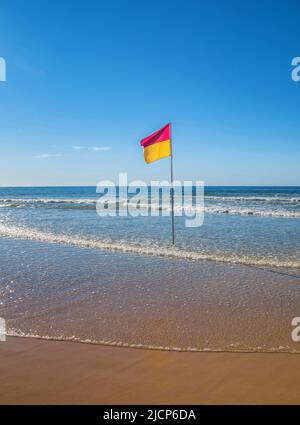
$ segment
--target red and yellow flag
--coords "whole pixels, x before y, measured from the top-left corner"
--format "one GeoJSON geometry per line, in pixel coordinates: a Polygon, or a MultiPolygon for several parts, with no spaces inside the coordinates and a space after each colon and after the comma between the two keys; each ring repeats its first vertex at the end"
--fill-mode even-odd
{"type": "Polygon", "coordinates": [[[147,137],[142,139],[140,143],[144,150],[144,158],[146,163],[151,163],[162,158],[167,157],[171,155],[171,151],[170,128],[170,124],[168,124],[162,128],[154,133],[147,137]]]}

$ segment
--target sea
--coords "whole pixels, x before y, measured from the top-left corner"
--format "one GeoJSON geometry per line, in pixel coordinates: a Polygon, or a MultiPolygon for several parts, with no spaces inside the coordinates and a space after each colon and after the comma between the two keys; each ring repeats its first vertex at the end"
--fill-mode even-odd
{"type": "Polygon", "coordinates": [[[300,187],[206,186],[204,190],[204,206],[197,206],[195,193],[190,194],[194,212],[204,212],[204,221],[200,227],[186,227],[186,217],[177,215],[182,209],[182,193],[175,193],[175,245],[171,245],[171,232],[170,201],[168,197],[151,203],[150,188],[146,189],[138,208],[144,214],[136,215],[124,214],[128,206],[128,199],[109,199],[108,204],[122,214],[99,216],[96,206],[103,201],[95,187],[0,187],[0,316],[6,320],[6,335],[153,349],[188,351],[219,351],[300,352],[300,344],[291,338],[293,318],[300,316],[300,187]]]}

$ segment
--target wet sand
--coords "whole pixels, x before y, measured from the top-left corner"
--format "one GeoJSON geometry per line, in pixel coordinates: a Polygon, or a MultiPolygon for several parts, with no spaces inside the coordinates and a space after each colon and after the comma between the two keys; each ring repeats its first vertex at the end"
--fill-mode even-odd
{"type": "Polygon", "coordinates": [[[172,352],[102,346],[77,343],[9,337],[6,342],[0,343],[0,404],[86,404],[90,403],[97,404],[189,404],[251,404],[300,403],[300,354],[220,353],[172,352]]]}

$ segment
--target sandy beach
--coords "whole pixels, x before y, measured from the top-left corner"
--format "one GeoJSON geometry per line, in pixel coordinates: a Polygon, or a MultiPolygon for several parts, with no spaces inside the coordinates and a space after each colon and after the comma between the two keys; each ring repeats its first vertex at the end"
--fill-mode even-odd
{"type": "Polygon", "coordinates": [[[211,423],[210,411],[229,411],[230,419],[250,418],[246,412],[239,415],[226,406],[251,405],[254,421],[261,417],[261,405],[270,405],[278,417],[273,405],[300,405],[300,119],[300,0],[258,1],[121,1],[14,0],[0,2],[0,406],[8,418],[0,416],[1,425],[13,420],[18,409],[22,422],[26,422],[24,411],[36,411],[28,420],[42,422],[44,416],[67,424],[73,422],[71,415],[65,420],[56,410],[71,410],[77,422],[81,410],[84,424],[90,422],[84,411],[95,411],[95,421],[133,421],[201,420],[205,417],[179,413],[194,404],[195,411],[207,411],[211,423]],[[153,416],[130,409],[127,405],[158,406],[153,416]],[[36,406],[51,405],[45,410],[36,406]]]}
{"type": "Polygon", "coordinates": [[[300,355],[295,354],[231,353],[186,353],[112,347],[66,342],[9,337],[6,342],[0,343],[0,400],[1,404],[119,404],[213,404],[217,403],[224,404],[296,404],[300,402],[300,355]]]}

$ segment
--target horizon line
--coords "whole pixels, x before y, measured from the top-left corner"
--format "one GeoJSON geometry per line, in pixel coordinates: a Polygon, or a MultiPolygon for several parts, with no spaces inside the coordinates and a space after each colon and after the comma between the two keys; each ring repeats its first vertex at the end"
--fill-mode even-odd
{"type": "MultiPolygon", "coordinates": [[[[0,189],[9,188],[57,188],[74,188],[78,187],[87,188],[95,188],[98,186],[96,185],[35,185],[0,185],[0,189]]],[[[300,188],[300,184],[292,185],[270,185],[266,184],[254,185],[246,185],[232,184],[234,185],[226,184],[211,184],[205,185],[204,183],[204,187],[269,187],[290,188],[288,187],[295,188],[300,188]]],[[[127,186],[116,186],[119,187],[129,187],[127,186]]]]}

